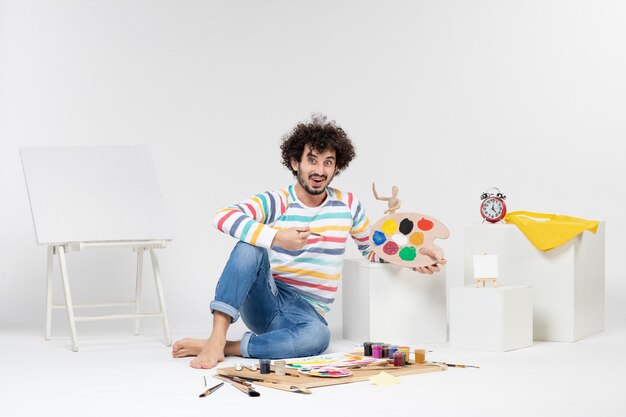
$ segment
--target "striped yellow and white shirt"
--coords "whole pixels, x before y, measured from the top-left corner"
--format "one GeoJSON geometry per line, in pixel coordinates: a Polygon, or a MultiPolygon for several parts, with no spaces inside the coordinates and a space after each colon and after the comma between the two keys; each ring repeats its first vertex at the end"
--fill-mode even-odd
{"type": "Polygon", "coordinates": [[[258,194],[237,204],[227,206],[216,214],[213,223],[219,230],[245,242],[268,249],[271,271],[275,279],[289,285],[321,312],[327,312],[335,297],[342,269],[344,255],[348,236],[353,239],[362,255],[374,262],[381,262],[372,252],[369,244],[370,224],[359,201],[349,192],[344,193],[334,188],[327,188],[327,198],[319,207],[307,207],[297,199],[293,184],[286,189],[258,194]],[[270,247],[275,235],[280,230],[295,227],[309,227],[311,232],[320,233],[323,237],[310,235],[305,246],[301,250],[290,251],[277,246],[270,247]]]}

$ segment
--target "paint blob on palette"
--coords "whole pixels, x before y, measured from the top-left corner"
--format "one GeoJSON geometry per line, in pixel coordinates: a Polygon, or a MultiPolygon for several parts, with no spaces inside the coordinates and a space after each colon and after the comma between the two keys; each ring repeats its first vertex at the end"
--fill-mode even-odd
{"type": "Polygon", "coordinates": [[[420,249],[428,248],[434,251],[439,259],[443,258],[443,249],[433,243],[434,239],[444,239],[449,237],[449,231],[446,226],[435,218],[418,213],[394,213],[380,219],[373,225],[370,240],[374,253],[387,262],[406,267],[420,267],[430,265],[434,262],[431,257],[421,254],[420,249]]]}

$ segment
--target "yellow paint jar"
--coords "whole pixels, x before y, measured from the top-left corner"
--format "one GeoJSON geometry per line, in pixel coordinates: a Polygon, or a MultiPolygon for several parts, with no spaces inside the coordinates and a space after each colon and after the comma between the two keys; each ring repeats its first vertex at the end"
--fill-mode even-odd
{"type": "Polygon", "coordinates": [[[426,350],[424,349],[414,349],[415,361],[416,364],[421,364],[426,362],[426,350]]]}
{"type": "Polygon", "coordinates": [[[400,346],[398,349],[398,351],[403,352],[405,356],[405,363],[409,363],[409,356],[410,350],[409,346],[400,346]]]}

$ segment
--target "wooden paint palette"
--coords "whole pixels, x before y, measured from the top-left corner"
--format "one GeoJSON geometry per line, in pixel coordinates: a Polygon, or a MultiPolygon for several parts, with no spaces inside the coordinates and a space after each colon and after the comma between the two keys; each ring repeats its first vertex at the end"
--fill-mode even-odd
{"type": "Polygon", "coordinates": [[[433,259],[429,256],[419,253],[424,248],[432,249],[436,254],[438,259],[443,258],[443,249],[433,243],[434,239],[439,238],[444,239],[449,237],[449,231],[445,225],[435,218],[419,213],[393,213],[380,219],[373,225],[370,237],[370,243],[373,248],[374,253],[387,262],[406,267],[421,267],[433,264],[433,259]]]}
{"type": "Polygon", "coordinates": [[[421,364],[413,364],[402,367],[394,367],[394,365],[363,367],[350,370],[354,373],[350,376],[341,378],[324,378],[300,374],[290,374],[278,376],[273,371],[269,374],[261,374],[259,370],[252,371],[244,367],[242,370],[238,371],[233,367],[217,368],[217,374],[222,376],[260,379],[264,380],[259,385],[282,389],[282,387],[296,386],[302,388],[312,388],[335,385],[357,382],[366,381],[372,376],[378,374],[383,371],[395,376],[411,375],[415,374],[444,371],[448,368],[444,364],[427,363],[421,364]]]}

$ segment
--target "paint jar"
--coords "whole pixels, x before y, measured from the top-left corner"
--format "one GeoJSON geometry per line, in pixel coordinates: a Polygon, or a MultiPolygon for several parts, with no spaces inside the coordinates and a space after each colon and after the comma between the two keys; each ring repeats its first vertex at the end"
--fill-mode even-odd
{"type": "Polygon", "coordinates": [[[400,351],[396,351],[393,355],[393,363],[395,367],[403,367],[405,364],[405,357],[404,352],[400,351]]]}
{"type": "Polygon", "coordinates": [[[284,376],[286,373],[286,361],[282,360],[276,360],[278,361],[274,361],[274,371],[277,376],[284,376]]]}
{"type": "Polygon", "coordinates": [[[376,345],[372,345],[372,356],[375,358],[382,358],[382,351],[383,345],[377,344],[376,345]]]}
{"type": "Polygon", "coordinates": [[[398,349],[398,345],[390,345],[389,350],[389,359],[394,359],[394,354],[398,349]]]}
{"type": "Polygon", "coordinates": [[[414,349],[415,361],[416,364],[421,364],[426,362],[425,355],[426,357],[426,350],[424,349],[414,349]]]}
{"type": "Polygon", "coordinates": [[[409,346],[399,346],[398,351],[400,351],[404,353],[405,357],[405,363],[409,364],[409,354],[410,350],[409,346]]]}
{"type": "Polygon", "coordinates": [[[365,342],[363,343],[364,351],[364,356],[372,356],[372,342],[365,342]]]}
{"type": "Polygon", "coordinates": [[[382,348],[382,358],[389,358],[389,353],[390,345],[388,344],[384,344],[382,348]]]}
{"type": "Polygon", "coordinates": [[[268,359],[261,359],[259,360],[260,372],[262,374],[269,374],[270,372],[270,367],[271,361],[268,359]]]}

